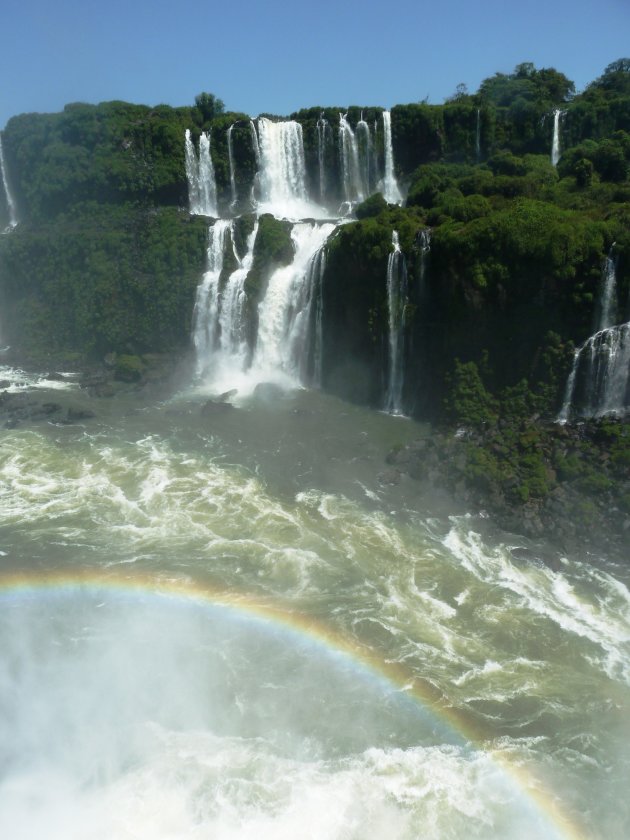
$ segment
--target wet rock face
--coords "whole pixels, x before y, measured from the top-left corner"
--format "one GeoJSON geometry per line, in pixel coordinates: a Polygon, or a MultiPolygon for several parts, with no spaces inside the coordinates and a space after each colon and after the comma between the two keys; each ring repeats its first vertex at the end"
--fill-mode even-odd
{"type": "Polygon", "coordinates": [[[532,423],[519,427],[517,438],[508,446],[504,439],[507,427],[464,433],[441,429],[433,433],[431,437],[392,449],[384,459],[390,467],[415,479],[445,490],[471,510],[485,510],[501,528],[532,538],[546,537],[565,551],[576,545],[598,547],[603,546],[626,557],[630,548],[630,422],[609,418],[572,427],[554,424],[532,423]]]}
{"type": "Polygon", "coordinates": [[[59,402],[48,400],[45,395],[42,399],[31,392],[10,393],[5,390],[0,396],[0,426],[9,429],[25,424],[44,422],[50,422],[61,425],[69,425],[94,418],[96,414],[92,410],[71,405],[63,405],[59,402]]]}

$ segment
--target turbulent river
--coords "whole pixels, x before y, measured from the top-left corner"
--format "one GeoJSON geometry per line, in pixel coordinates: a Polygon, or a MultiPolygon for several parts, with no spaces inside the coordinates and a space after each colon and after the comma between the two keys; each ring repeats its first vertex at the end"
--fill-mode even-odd
{"type": "Polygon", "coordinates": [[[41,398],[64,399],[96,411],[96,417],[72,425],[30,424],[3,430],[0,454],[0,837],[14,840],[100,840],[206,838],[214,840],[411,840],[415,838],[627,838],[630,834],[629,772],[630,628],[629,570],[604,557],[564,556],[548,545],[499,532],[479,511],[456,510],[448,500],[406,477],[390,484],[384,457],[391,447],[429,433],[411,421],[354,407],[316,392],[297,390],[275,399],[243,399],[234,409],[201,410],[208,395],[191,387],[161,398],[130,394],[91,400],[72,384],[51,394],[33,377],[41,398]]]}

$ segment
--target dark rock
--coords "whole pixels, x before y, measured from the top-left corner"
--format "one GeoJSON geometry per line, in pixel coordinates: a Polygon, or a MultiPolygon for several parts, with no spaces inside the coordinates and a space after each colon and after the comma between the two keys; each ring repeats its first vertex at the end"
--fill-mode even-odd
{"type": "Polygon", "coordinates": [[[401,475],[400,471],[394,469],[390,469],[382,472],[377,475],[378,482],[382,485],[395,485],[399,484],[401,479],[401,475]]]}
{"type": "Polygon", "coordinates": [[[88,392],[93,396],[101,398],[105,398],[114,397],[116,390],[112,383],[108,381],[103,381],[88,388],[88,392]]]}
{"type": "Polygon", "coordinates": [[[212,400],[208,400],[201,408],[201,413],[204,417],[223,414],[234,410],[234,406],[229,403],[212,400]]]}
{"type": "Polygon", "coordinates": [[[67,410],[66,419],[67,417],[68,422],[73,423],[81,420],[94,418],[96,416],[94,412],[88,409],[84,409],[69,407],[67,410]]]}
{"type": "Polygon", "coordinates": [[[226,402],[236,395],[239,389],[233,388],[217,396],[216,399],[217,402],[226,402]]]}
{"type": "Polygon", "coordinates": [[[386,463],[390,465],[403,464],[409,463],[412,457],[412,454],[407,447],[395,447],[386,455],[386,463]]]}
{"type": "Polygon", "coordinates": [[[48,415],[56,412],[61,410],[62,406],[60,404],[52,402],[41,403],[40,410],[42,414],[48,415]]]}

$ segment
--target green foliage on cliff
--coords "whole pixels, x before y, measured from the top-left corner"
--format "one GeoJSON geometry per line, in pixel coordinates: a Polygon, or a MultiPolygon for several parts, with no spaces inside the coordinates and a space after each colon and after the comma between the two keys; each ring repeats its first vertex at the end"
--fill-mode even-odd
{"type": "Polygon", "coordinates": [[[186,204],[183,133],[191,124],[191,109],[160,106],[153,108],[121,102],[109,102],[95,106],[78,103],[66,106],[61,114],[25,114],[10,120],[2,137],[15,174],[13,179],[22,214],[35,221],[44,221],[74,204],[88,200],[107,202],[141,201],[152,204],[186,204]]]}
{"type": "Polygon", "coordinates": [[[76,350],[90,357],[112,351],[132,354],[156,349],[171,350],[187,346],[195,291],[204,266],[208,225],[203,221],[173,208],[147,209],[129,207],[105,208],[85,204],[73,213],[59,217],[54,224],[17,228],[10,236],[0,237],[0,274],[4,337],[10,344],[23,348],[26,355],[43,357],[48,351],[76,350]]]}
{"type": "MultiPolygon", "coordinates": [[[[453,393],[453,359],[458,357],[463,372],[474,364],[491,399],[512,388],[511,402],[549,413],[557,406],[573,344],[589,336],[601,275],[601,262],[615,240],[620,309],[630,293],[630,60],[620,58],[579,96],[561,71],[521,63],[511,74],[494,74],[472,95],[463,86],[443,105],[412,103],[392,108],[392,126],[397,176],[408,191],[406,208],[390,207],[378,193],[356,208],[357,222],[342,225],[329,243],[325,281],[324,316],[325,343],[324,378],[347,356],[365,371],[364,397],[378,404],[386,370],[387,305],[385,283],[393,229],[398,232],[408,271],[409,293],[405,311],[407,381],[413,383],[412,403],[418,413],[449,403],[453,423],[471,412],[453,393]],[[561,160],[556,168],[550,162],[553,111],[561,108],[561,160]],[[431,251],[422,248],[421,232],[431,228],[431,251]]],[[[202,131],[209,131],[222,215],[243,213],[234,230],[236,250],[241,258],[252,226],[251,197],[257,167],[249,116],[227,112],[215,94],[201,93],[190,108],[148,107],[119,102],[68,105],[61,114],[15,116],[3,133],[3,146],[20,211],[21,225],[8,237],[0,238],[1,297],[14,340],[101,352],[113,349],[128,354],[186,344],[195,286],[203,271],[206,223],[177,210],[188,205],[184,158],[184,131],[189,128],[196,144],[202,131]],[[235,202],[230,181],[228,133],[229,127],[235,166],[235,202]]],[[[302,125],[309,191],[317,201],[321,185],[331,208],[342,202],[339,150],[340,113],[355,127],[360,118],[376,128],[373,151],[381,172],[383,160],[382,108],[309,108],[291,115],[302,125]],[[325,183],[320,185],[319,142],[324,136],[325,183]]],[[[256,331],[257,307],[272,271],[292,260],[293,249],[287,223],[262,216],[246,290],[252,342],[256,331]]],[[[238,263],[228,248],[222,282],[238,263]]]]}

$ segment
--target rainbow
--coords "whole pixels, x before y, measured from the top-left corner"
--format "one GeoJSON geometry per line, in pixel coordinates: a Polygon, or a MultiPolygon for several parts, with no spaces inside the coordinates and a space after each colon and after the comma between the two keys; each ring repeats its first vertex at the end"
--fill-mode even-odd
{"type": "MultiPolygon", "coordinates": [[[[0,572],[0,602],[38,598],[51,593],[72,595],[110,593],[116,597],[134,595],[142,598],[153,597],[224,608],[241,617],[247,617],[281,628],[294,637],[299,637],[320,646],[329,652],[344,656],[364,672],[389,684],[391,688],[413,699],[420,707],[423,713],[432,715],[448,732],[454,741],[487,752],[486,744],[493,734],[450,705],[438,689],[430,682],[419,678],[403,665],[380,658],[374,650],[354,639],[347,638],[336,632],[319,619],[299,613],[290,607],[261,596],[223,589],[188,578],[155,577],[145,574],[124,575],[103,570],[82,569],[74,571],[0,572]]],[[[510,763],[501,752],[491,751],[492,757],[505,773],[514,780],[526,798],[532,802],[548,821],[553,832],[550,836],[572,840],[587,840],[586,832],[567,811],[557,797],[529,772],[510,763]]]]}

